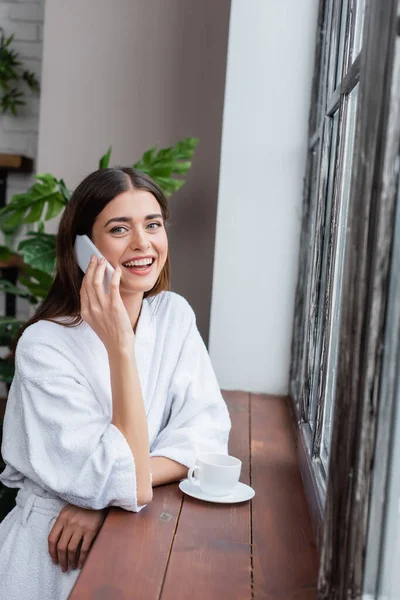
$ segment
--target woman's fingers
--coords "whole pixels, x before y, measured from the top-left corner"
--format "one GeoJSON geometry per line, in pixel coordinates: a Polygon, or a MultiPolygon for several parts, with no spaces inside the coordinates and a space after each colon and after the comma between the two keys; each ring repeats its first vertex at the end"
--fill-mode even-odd
{"type": "Polygon", "coordinates": [[[84,285],[82,285],[80,291],[80,300],[81,314],[82,316],[86,315],[89,305],[89,299],[84,285]]]}
{"type": "Polygon", "coordinates": [[[81,289],[83,288],[86,292],[87,297],[88,301],[93,293],[93,279],[97,264],[97,257],[93,255],[90,261],[87,269],[82,281],[81,289]]]}
{"type": "Polygon", "coordinates": [[[112,275],[110,283],[110,296],[111,302],[115,305],[121,301],[120,293],[119,288],[120,288],[121,272],[121,267],[117,266],[112,275]]]}
{"type": "Polygon", "coordinates": [[[66,572],[68,569],[68,546],[73,535],[72,530],[68,527],[64,527],[61,536],[58,541],[57,546],[58,563],[59,563],[63,572],[66,572]]]}
{"type": "Polygon", "coordinates": [[[97,534],[98,533],[87,533],[83,538],[79,556],[78,567],[80,570],[84,566],[91,547],[94,540],[97,534]]]}
{"type": "Polygon", "coordinates": [[[134,339],[134,335],[129,317],[120,294],[120,284],[122,273],[119,265],[113,272],[110,283],[110,294],[107,294],[104,288],[104,277],[107,264],[105,259],[100,262],[94,271],[92,263],[84,279],[83,286],[84,289],[81,294],[81,316],[85,320],[98,336],[107,349],[120,347],[122,343],[130,345],[134,339]]]}
{"type": "Polygon", "coordinates": [[[94,273],[93,280],[93,288],[95,292],[98,301],[103,305],[106,295],[104,287],[104,278],[106,266],[106,261],[103,257],[98,263],[98,265],[94,273]]]}
{"type": "Polygon", "coordinates": [[[57,545],[62,532],[64,526],[58,518],[52,528],[50,533],[48,537],[48,550],[54,564],[58,564],[57,545]]]}
{"type": "Polygon", "coordinates": [[[99,259],[93,254],[87,270],[82,282],[82,288],[80,289],[87,293],[83,300],[87,302],[89,308],[99,304],[100,303],[102,305],[105,299],[104,282],[104,274],[106,266],[106,262],[105,259],[99,259]]]}
{"type": "Polygon", "coordinates": [[[64,573],[69,567],[73,569],[82,567],[87,557],[94,540],[101,528],[107,514],[107,510],[93,510],[80,508],[68,503],[60,512],[55,523],[52,528],[48,538],[49,552],[55,564],[59,563],[64,573]]]}
{"type": "Polygon", "coordinates": [[[78,566],[78,560],[79,556],[80,548],[83,538],[81,533],[77,532],[77,533],[73,534],[68,544],[67,551],[67,565],[72,569],[76,569],[78,566]]]}
{"type": "Polygon", "coordinates": [[[83,279],[83,283],[86,285],[91,285],[98,262],[97,258],[94,254],[92,256],[83,279]]]}

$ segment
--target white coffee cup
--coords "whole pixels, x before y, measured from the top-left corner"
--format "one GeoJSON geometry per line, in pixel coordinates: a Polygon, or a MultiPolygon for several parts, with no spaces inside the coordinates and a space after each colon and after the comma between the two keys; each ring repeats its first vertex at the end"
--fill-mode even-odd
{"type": "Polygon", "coordinates": [[[222,496],[227,495],[232,492],[238,482],[240,475],[242,463],[238,458],[222,454],[203,453],[199,455],[194,466],[189,469],[188,478],[191,482],[199,486],[204,493],[214,496],[222,496]]]}

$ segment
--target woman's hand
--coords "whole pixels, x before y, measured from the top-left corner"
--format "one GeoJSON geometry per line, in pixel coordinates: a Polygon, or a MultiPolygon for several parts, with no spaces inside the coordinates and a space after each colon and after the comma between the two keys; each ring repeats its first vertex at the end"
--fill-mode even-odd
{"type": "Polygon", "coordinates": [[[80,293],[81,305],[81,316],[95,332],[103,343],[109,353],[117,350],[130,352],[134,345],[134,332],[127,312],[119,292],[121,273],[120,267],[116,268],[112,276],[110,286],[110,295],[105,292],[103,283],[106,264],[105,258],[97,262],[97,257],[93,256],[83,280],[80,293]]]}
{"type": "Polygon", "coordinates": [[[85,562],[91,547],[107,515],[108,509],[98,510],[83,509],[70,504],[68,504],[61,510],[53,527],[48,537],[48,544],[49,552],[54,564],[60,564],[63,572],[67,571],[69,566],[72,569],[81,568],[85,562]]]}

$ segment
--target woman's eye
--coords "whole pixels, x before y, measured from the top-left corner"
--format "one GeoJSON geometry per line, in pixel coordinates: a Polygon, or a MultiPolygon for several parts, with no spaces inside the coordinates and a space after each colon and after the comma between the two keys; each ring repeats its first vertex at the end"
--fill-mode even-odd
{"type": "Polygon", "coordinates": [[[148,224],[147,228],[153,229],[157,229],[163,226],[162,225],[162,224],[158,222],[154,222],[149,224],[148,224]]]}
{"type": "Polygon", "coordinates": [[[110,230],[110,233],[117,234],[123,233],[127,231],[127,229],[125,227],[119,226],[118,227],[114,227],[114,228],[110,230]]]}

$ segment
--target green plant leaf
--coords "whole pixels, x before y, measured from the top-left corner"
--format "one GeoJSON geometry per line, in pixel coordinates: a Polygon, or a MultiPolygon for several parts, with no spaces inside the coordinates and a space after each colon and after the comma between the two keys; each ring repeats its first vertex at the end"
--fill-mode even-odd
{"type": "Polygon", "coordinates": [[[39,221],[42,217],[43,208],[47,203],[47,208],[45,220],[53,219],[64,208],[67,202],[59,188],[60,183],[52,174],[40,174],[35,177],[36,181],[27,192],[12,196],[10,203],[0,210],[0,229],[7,234],[15,233],[22,223],[33,223],[39,221]]]}
{"type": "Polygon", "coordinates": [[[8,293],[30,300],[28,301],[33,301],[37,302],[37,300],[32,298],[31,294],[26,290],[10,283],[8,280],[0,279],[0,292],[8,293]]]}
{"type": "Polygon", "coordinates": [[[40,269],[35,268],[28,264],[24,264],[22,274],[27,276],[33,279],[37,282],[43,285],[50,287],[53,281],[53,277],[46,272],[40,269]]]}
{"type": "Polygon", "coordinates": [[[3,316],[0,319],[0,347],[10,347],[14,338],[18,331],[25,322],[19,320],[15,318],[3,316]]]}
{"type": "Polygon", "coordinates": [[[14,361],[11,359],[4,358],[0,358],[0,380],[8,384],[12,382],[14,376],[15,368],[14,361]]]}
{"type": "Polygon", "coordinates": [[[6,246],[0,246],[0,261],[3,262],[10,260],[15,254],[15,253],[6,246]]]}
{"type": "Polygon", "coordinates": [[[175,174],[184,175],[190,170],[191,166],[191,161],[182,161],[180,162],[176,162],[174,165],[173,169],[175,174]]]}
{"type": "Polygon", "coordinates": [[[151,165],[154,160],[155,150],[156,152],[157,147],[155,146],[147,151],[143,154],[142,161],[144,165],[151,165]]]}
{"type": "Polygon", "coordinates": [[[60,179],[58,182],[59,188],[64,200],[65,206],[69,201],[72,195],[72,193],[67,187],[63,179],[60,179]]]}
{"type": "Polygon", "coordinates": [[[157,155],[157,159],[158,161],[162,161],[166,160],[169,161],[173,159],[174,153],[173,148],[166,148],[160,150],[157,155]]]}
{"type": "Polygon", "coordinates": [[[33,72],[26,70],[24,70],[21,77],[33,91],[38,92],[40,91],[40,87],[39,82],[36,76],[33,72]]]}
{"type": "Polygon", "coordinates": [[[2,92],[0,95],[0,108],[3,113],[9,112],[16,116],[18,107],[25,104],[25,92],[19,89],[20,83],[24,82],[34,91],[38,92],[40,88],[38,79],[34,73],[26,69],[22,69],[22,62],[20,61],[18,52],[10,47],[14,39],[14,35],[6,37],[2,28],[0,28],[0,88],[2,92]]]}
{"type": "Polygon", "coordinates": [[[162,188],[166,196],[169,196],[173,193],[179,190],[185,183],[185,181],[176,179],[161,177],[153,177],[154,181],[162,188]]]}
{"type": "Polygon", "coordinates": [[[36,285],[30,282],[23,282],[22,277],[21,279],[21,283],[23,283],[29,290],[31,294],[31,298],[30,300],[31,304],[38,304],[40,300],[42,300],[46,298],[48,294],[48,291],[44,288],[39,285],[36,285]]]}
{"type": "Polygon", "coordinates": [[[146,167],[146,171],[145,172],[151,173],[152,178],[158,177],[165,178],[169,178],[172,172],[173,164],[174,163],[165,163],[164,165],[160,164],[158,165],[157,163],[152,166],[146,167]]]}
{"type": "Polygon", "coordinates": [[[22,240],[18,247],[18,251],[22,253],[24,258],[25,263],[50,275],[54,272],[56,260],[56,235],[43,233],[44,232],[29,232],[27,235],[27,239],[22,240]]]}
{"type": "Polygon", "coordinates": [[[64,201],[60,199],[57,197],[53,198],[52,202],[49,202],[45,216],[45,221],[50,220],[57,216],[64,208],[65,206],[64,201]]]}
{"type": "Polygon", "coordinates": [[[15,209],[11,216],[1,212],[4,209],[0,209],[0,228],[2,232],[6,235],[8,235],[16,233],[22,224],[25,211],[24,209],[15,209]]]}
{"type": "Polygon", "coordinates": [[[99,169],[103,169],[108,167],[109,165],[110,158],[112,149],[112,147],[110,146],[107,152],[101,158],[99,162],[99,169]]]}
{"type": "Polygon", "coordinates": [[[168,196],[180,189],[184,185],[185,180],[176,178],[176,175],[181,176],[187,174],[191,166],[194,153],[199,141],[198,138],[184,138],[174,146],[168,148],[160,149],[157,153],[157,147],[154,147],[144,153],[142,158],[133,166],[147,174],[163,189],[164,193],[168,196]]]}
{"type": "Polygon", "coordinates": [[[45,200],[42,200],[32,207],[30,211],[26,217],[24,218],[24,222],[25,224],[34,223],[38,221],[40,221],[42,214],[45,202],[45,200]]]}
{"type": "Polygon", "coordinates": [[[36,180],[47,184],[51,186],[56,184],[57,180],[56,179],[52,174],[48,173],[40,173],[42,174],[37,174],[35,177],[36,180]]]}
{"type": "Polygon", "coordinates": [[[32,295],[38,298],[43,299],[47,297],[49,291],[53,281],[53,278],[47,273],[39,269],[36,269],[29,265],[24,265],[23,272],[19,276],[19,283],[27,287],[32,295]]]}

